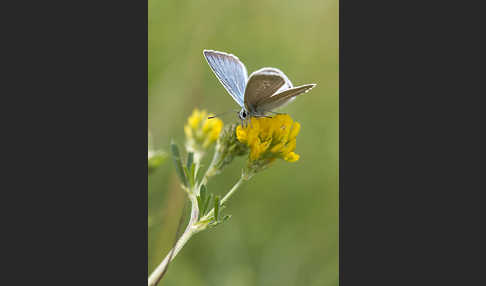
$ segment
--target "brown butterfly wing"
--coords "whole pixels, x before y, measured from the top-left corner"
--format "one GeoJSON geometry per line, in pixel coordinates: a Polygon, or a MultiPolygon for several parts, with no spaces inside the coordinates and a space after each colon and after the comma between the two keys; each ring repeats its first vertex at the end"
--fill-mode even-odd
{"type": "Polygon", "coordinates": [[[308,84],[304,85],[285,90],[270,97],[264,99],[259,102],[255,112],[261,113],[275,109],[283,106],[293,100],[297,96],[306,93],[313,88],[317,84],[308,84]]]}
{"type": "Polygon", "coordinates": [[[291,84],[287,77],[280,70],[273,68],[263,68],[259,70],[252,73],[249,78],[246,86],[244,100],[245,106],[247,110],[251,112],[255,111],[260,102],[266,98],[270,97],[274,94],[280,89],[284,87],[291,87],[291,84]]]}

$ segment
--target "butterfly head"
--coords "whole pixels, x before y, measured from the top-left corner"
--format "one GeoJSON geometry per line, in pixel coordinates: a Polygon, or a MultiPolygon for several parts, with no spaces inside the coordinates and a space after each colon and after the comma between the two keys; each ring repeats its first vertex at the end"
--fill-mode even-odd
{"type": "Polygon", "coordinates": [[[240,117],[242,127],[245,127],[250,118],[250,113],[244,108],[242,108],[240,112],[238,113],[239,119],[240,117]]]}
{"type": "Polygon", "coordinates": [[[245,120],[247,120],[249,116],[249,113],[243,108],[239,113],[239,118],[244,121],[245,120]]]}

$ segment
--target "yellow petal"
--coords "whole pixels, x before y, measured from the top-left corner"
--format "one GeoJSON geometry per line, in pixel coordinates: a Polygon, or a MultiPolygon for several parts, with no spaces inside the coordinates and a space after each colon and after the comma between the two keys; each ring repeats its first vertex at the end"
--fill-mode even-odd
{"type": "Polygon", "coordinates": [[[215,141],[217,140],[219,136],[223,126],[223,122],[221,120],[217,119],[218,120],[215,120],[212,126],[212,129],[210,135],[211,140],[215,141]]]}
{"type": "Polygon", "coordinates": [[[257,160],[259,158],[260,154],[259,146],[260,145],[256,144],[255,145],[251,147],[250,158],[251,161],[257,160]]]}
{"type": "Polygon", "coordinates": [[[207,119],[203,121],[202,129],[204,133],[207,133],[211,128],[213,124],[212,119],[207,119]]]}
{"type": "Polygon", "coordinates": [[[282,148],[281,149],[282,154],[286,154],[294,151],[296,146],[296,141],[295,139],[290,141],[286,144],[286,146],[282,148]]]}
{"type": "Polygon", "coordinates": [[[270,151],[273,153],[280,153],[282,148],[284,147],[284,143],[282,142],[283,143],[279,143],[273,147],[272,147],[270,151]]]}
{"type": "Polygon", "coordinates": [[[252,146],[256,144],[259,144],[259,140],[260,141],[258,136],[259,132],[260,131],[255,128],[251,128],[247,134],[247,144],[250,146],[252,146]]]}
{"type": "Polygon", "coordinates": [[[264,153],[268,148],[270,145],[271,141],[266,141],[262,143],[261,143],[259,147],[260,151],[260,153],[264,153]]]}
{"type": "Polygon", "coordinates": [[[260,132],[261,126],[265,123],[261,120],[265,118],[256,118],[254,117],[250,119],[250,122],[248,122],[248,127],[246,127],[246,128],[255,132],[257,131],[260,132]]]}
{"type": "Polygon", "coordinates": [[[196,129],[197,129],[200,122],[202,118],[201,113],[198,109],[195,109],[192,114],[189,118],[188,120],[188,124],[189,124],[191,128],[196,129]]]}
{"type": "Polygon", "coordinates": [[[247,143],[248,135],[247,131],[239,125],[236,130],[236,136],[238,140],[242,143],[247,143]]]}
{"type": "Polygon", "coordinates": [[[240,142],[245,143],[250,147],[250,161],[261,159],[262,157],[269,162],[274,161],[277,157],[293,163],[299,159],[299,155],[293,152],[296,147],[296,138],[300,130],[300,124],[293,121],[289,115],[284,114],[282,115],[278,115],[272,118],[251,118],[251,124],[244,128],[240,126],[237,127],[236,132],[237,137],[240,142]]]}
{"type": "Polygon", "coordinates": [[[291,140],[295,139],[298,134],[300,130],[300,126],[301,127],[299,123],[297,122],[295,122],[292,126],[292,128],[289,135],[289,140],[291,140]]]}
{"type": "Polygon", "coordinates": [[[184,127],[184,131],[187,138],[191,138],[192,136],[192,130],[190,126],[189,125],[185,125],[184,127]]]}
{"type": "Polygon", "coordinates": [[[285,160],[289,162],[295,162],[299,160],[300,156],[297,154],[293,152],[289,153],[284,157],[284,161],[285,160]]]}
{"type": "Polygon", "coordinates": [[[289,115],[278,115],[275,119],[273,124],[274,126],[274,132],[273,137],[278,141],[286,141],[289,133],[292,120],[289,115]]]}

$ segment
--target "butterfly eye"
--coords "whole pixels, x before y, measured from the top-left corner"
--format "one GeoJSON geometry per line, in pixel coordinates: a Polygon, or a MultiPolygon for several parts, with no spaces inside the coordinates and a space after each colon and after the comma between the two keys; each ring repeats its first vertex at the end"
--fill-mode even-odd
{"type": "Polygon", "coordinates": [[[243,112],[242,115],[243,118],[246,118],[246,112],[243,112]]]}

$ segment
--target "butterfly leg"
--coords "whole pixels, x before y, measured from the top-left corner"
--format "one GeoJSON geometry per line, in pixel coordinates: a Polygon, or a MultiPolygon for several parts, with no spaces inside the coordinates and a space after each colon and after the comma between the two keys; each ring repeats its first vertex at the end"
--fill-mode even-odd
{"type": "Polygon", "coordinates": [[[268,118],[273,118],[271,116],[261,115],[254,115],[254,117],[259,118],[263,117],[268,118]]]}
{"type": "Polygon", "coordinates": [[[246,119],[241,119],[241,127],[246,128],[248,127],[248,120],[246,119]]]}
{"type": "Polygon", "coordinates": [[[278,115],[282,115],[286,113],[282,113],[270,111],[265,111],[271,113],[278,115]]]}

